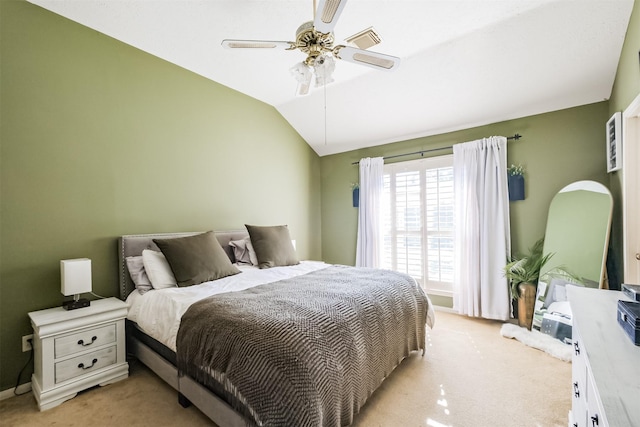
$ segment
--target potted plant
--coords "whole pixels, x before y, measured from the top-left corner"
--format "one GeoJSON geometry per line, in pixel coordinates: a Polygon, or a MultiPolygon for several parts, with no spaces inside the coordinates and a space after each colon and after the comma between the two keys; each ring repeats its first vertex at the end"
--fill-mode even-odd
{"type": "Polygon", "coordinates": [[[359,184],[357,183],[353,183],[351,184],[352,190],[352,195],[353,207],[359,207],[359,184]]]}
{"type": "MultiPolygon", "coordinates": [[[[525,327],[530,330],[532,325],[537,289],[537,285],[541,270],[554,254],[543,254],[543,250],[544,238],[540,238],[528,251],[527,255],[509,258],[507,263],[504,269],[504,273],[510,284],[510,291],[512,298],[518,301],[517,310],[518,322],[521,327],[525,327]]],[[[546,276],[560,276],[577,283],[582,282],[562,267],[556,267],[544,274],[546,276]]]]}
{"type": "Polygon", "coordinates": [[[512,164],[508,169],[508,185],[509,201],[515,201],[524,200],[525,198],[524,167],[520,164],[516,165],[512,164]]]}

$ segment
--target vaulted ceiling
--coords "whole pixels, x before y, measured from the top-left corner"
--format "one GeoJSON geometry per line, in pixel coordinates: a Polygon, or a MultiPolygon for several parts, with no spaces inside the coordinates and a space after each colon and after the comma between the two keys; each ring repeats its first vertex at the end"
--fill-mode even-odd
{"type": "Polygon", "coordinates": [[[401,65],[395,72],[385,72],[338,60],[332,84],[314,89],[305,97],[296,97],[296,82],[288,70],[306,57],[299,51],[260,49],[225,49],[220,45],[223,38],[294,41],[298,26],[313,19],[313,0],[28,0],[86,26],[257,99],[274,106],[320,156],[446,132],[606,100],[610,95],[634,0],[349,0],[334,30],[337,43],[363,29],[373,26],[383,42],[369,50],[401,57],[401,65]]]}

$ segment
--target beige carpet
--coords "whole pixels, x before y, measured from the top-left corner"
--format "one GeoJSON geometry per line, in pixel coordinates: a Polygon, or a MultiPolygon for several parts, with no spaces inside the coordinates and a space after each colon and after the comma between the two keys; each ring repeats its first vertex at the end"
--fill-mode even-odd
{"type": "MultiPolygon", "coordinates": [[[[499,335],[502,323],[468,318],[438,311],[434,330],[428,332],[428,344],[426,357],[415,354],[405,360],[370,398],[353,425],[357,427],[416,427],[420,426],[431,427],[551,427],[567,425],[567,415],[571,405],[571,364],[558,360],[540,351],[499,335]]],[[[142,365],[134,361],[130,368],[131,376],[126,380],[110,385],[91,389],[51,410],[38,412],[34,398],[31,394],[0,401],[0,426],[209,426],[214,425],[194,407],[183,409],[177,402],[176,393],[142,365]]]]}

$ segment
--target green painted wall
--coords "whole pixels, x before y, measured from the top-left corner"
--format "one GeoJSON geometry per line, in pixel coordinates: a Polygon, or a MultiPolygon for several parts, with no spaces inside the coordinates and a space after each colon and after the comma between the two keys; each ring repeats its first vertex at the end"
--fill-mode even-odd
{"type": "MultiPolygon", "coordinates": [[[[351,164],[363,157],[386,156],[446,146],[492,135],[509,136],[519,132],[524,137],[519,140],[508,142],[508,163],[522,163],[526,169],[525,178],[526,200],[510,203],[513,252],[523,252],[538,239],[544,235],[547,211],[552,198],[563,186],[577,180],[590,179],[606,184],[607,178],[602,136],[604,123],[608,117],[608,107],[606,102],[558,111],[435,136],[427,137],[323,157],[321,158],[322,188],[322,225],[323,259],[329,262],[354,263],[357,228],[357,209],[351,206],[350,183],[358,181],[358,167],[351,164]]],[[[448,151],[440,151],[433,155],[440,155],[448,151]]]]}
{"type": "MultiPolygon", "coordinates": [[[[0,5],[0,321],[0,391],[14,386],[18,372],[29,356],[20,352],[20,337],[30,332],[26,312],[60,304],[58,260],[85,256],[93,259],[94,292],[105,295],[117,295],[116,236],[129,233],[241,228],[244,223],[289,223],[302,257],[347,264],[354,263],[357,210],[351,206],[351,183],[358,181],[358,167],[350,164],[365,156],[383,156],[449,145],[491,135],[521,133],[525,138],[509,144],[509,163],[523,163],[527,169],[527,200],[511,204],[513,252],[522,252],[544,233],[547,209],[554,194],[568,182],[589,178],[610,185],[615,193],[621,174],[606,175],[604,153],[604,124],[613,112],[623,110],[640,91],[638,52],[640,48],[640,5],[635,4],[610,101],[449,133],[319,158],[273,108],[21,0],[1,0],[0,5]]],[[[444,306],[450,302],[440,297],[433,301],[444,306]]],[[[29,381],[30,367],[21,382],[29,381]]]]}
{"type": "MultiPolygon", "coordinates": [[[[320,259],[320,159],[274,108],[21,0],[2,1],[0,6],[1,48],[1,95],[0,342],[0,391],[14,386],[19,371],[28,359],[28,353],[21,353],[21,336],[32,332],[26,312],[60,305],[64,297],[59,292],[59,260],[85,256],[92,259],[94,293],[109,296],[117,295],[116,237],[121,234],[243,228],[244,224],[288,224],[301,257],[320,259]]],[[[21,382],[30,381],[30,366],[21,382]]]]}
{"type": "MultiPolygon", "coordinates": [[[[526,200],[510,203],[510,212],[513,253],[523,252],[544,234],[548,209],[553,196],[564,186],[577,180],[592,180],[608,185],[603,137],[604,124],[608,118],[608,102],[593,104],[489,125],[475,128],[328,156],[321,158],[322,190],[322,256],[326,262],[354,264],[357,229],[357,209],[352,207],[350,184],[358,181],[358,167],[351,164],[363,157],[388,156],[446,146],[492,135],[509,136],[519,132],[523,137],[518,141],[510,141],[508,147],[508,164],[521,163],[526,168],[525,178],[526,200]]],[[[438,303],[447,306],[451,305],[451,299],[438,298],[438,303]]],[[[445,151],[433,155],[442,155],[445,151]]]]}
{"type": "MultiPolygon", "coordinates": [[[[609,103],[609,117],[615,113],[624,111],[629,105],[640,93],[640,2],[636,1],[633,9],[619,62],[615,81],[609,103]]],[[[623,252],[622,209],[622,182],[624,170],[610,173],[610,187],[614,200],[614,207],[610,249],[611,259],[616,262],[611,266],[617,282],[622,282],[623,276],[623,267],[622,256],[623,252]]]]}

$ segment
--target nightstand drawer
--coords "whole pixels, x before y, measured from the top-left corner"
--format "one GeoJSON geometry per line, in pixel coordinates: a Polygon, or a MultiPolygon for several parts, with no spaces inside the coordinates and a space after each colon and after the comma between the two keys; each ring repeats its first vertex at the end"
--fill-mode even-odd
{"type": "Polygon", "coordinates": [[[102,327],[83,331],[55,339],[54,348],[55,358],[57,359],[71,354],[90,349],[92,347],[98,347],[116,341],[116,325],[113,324],[102,327]]]}
{"type": "Polygon", "coordinates": [[[55,384],[60,383],[78,376],[87,374],[109,365],[115,364],[117,356],[116,346],[112,346],[101,350],[56,363],[55,366],[55,384]]]}

